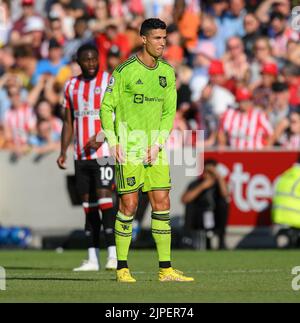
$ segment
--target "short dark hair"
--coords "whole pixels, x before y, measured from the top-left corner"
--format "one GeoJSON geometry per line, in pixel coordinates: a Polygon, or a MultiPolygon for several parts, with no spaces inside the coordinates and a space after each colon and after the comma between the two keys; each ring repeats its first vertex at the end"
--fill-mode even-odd
{"type": "Polygon", "coordinates": [[[150,30],[157,29],[161,29],[166,30],[167,28],[166,23],[161,20],[157,18],[149,18],[151,19],[146,19],[143,23],[141,27],[140,34],[142,36],[146,36],[150,30]]]}
{"type": "Polygon", "coordinates": [[[287,82],[281,81],[282,82],[277,81],[272,84],[272,91],[278,93],[288,91],[289,88],[287,82]]]}
{"type": "Polygon", "coordinates": [[[204,163],[204,165],[205,167],[210,165],[215,167],[219,164],[218,163],[215,159],[206,159],[204,163]]]}
{"type": "Polygon", "coordinates": [[[270,21],[272,22],[274,19],[285,20],[286,18],[282,13],[278,12],[272,12],[270,16],[270,21]]]}
{"type": "Polygon", "coordinates": [[[79,58],[83,52],[88,51],[95,51],[99,56],[99,52],[98,49],[94,44],[90,43],[86,44],[85,44],[80,47],[77,52],[77,59],[79,59],[79,58]]]}

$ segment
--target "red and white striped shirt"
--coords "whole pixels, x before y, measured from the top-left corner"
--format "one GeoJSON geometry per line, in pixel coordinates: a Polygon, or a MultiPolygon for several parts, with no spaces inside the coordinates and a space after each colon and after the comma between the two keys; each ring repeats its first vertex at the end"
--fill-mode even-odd
{"type": "Polygon", "coordinates": [[[268,137],[273,134],[273,129],[265,113],[257,109],[251,109],[247,112],[243,112],[239,109],[230,109],[225,112],[222,118],[220,126],[220,130],[226,134],[231,148],[242,150],[247,150],[261,149],[266,146],[268,137]]]}
{"type": "Polygon", "coordinates": [[[86,148],[89,139],[101,131],[101,123],[99,114],[103,97],[110,78],[110,75],[106,72],[101,72],[101,70],[93,80],[85,80],[81,75],[72,79],[66,84],[64,96],[64,108],[71,109],[74,117],[74,156],[75,160],[90,160],[100,158],[105,156],[109,156],[109,150],[108,145],[106,142],[96,151],[93,149],[86,148]]]}
{"type": "Polygon", "coordinates": [[[289,150],[300,150],[300,134],[293,134],[290,136],[289,136],[286,134],[284,134],[280,139],[279,141],[282,147],[283,147],[289,150]]]}
{"type": "Polygon", "coordinates": [[[11,109],[6,112],[5,117],[5,124],[9,129],[12,135],[12,139],[14,144],[19,145],[23,145],[27,143],[30,133],[35,129],[36,125],[36,117],[32,108],[28,104],[24,103],[17,109],[11,109]]]}

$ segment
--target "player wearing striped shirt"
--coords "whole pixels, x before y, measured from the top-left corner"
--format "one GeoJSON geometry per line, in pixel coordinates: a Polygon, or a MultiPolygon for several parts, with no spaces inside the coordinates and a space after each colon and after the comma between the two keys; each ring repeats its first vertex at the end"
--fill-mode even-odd
{"type": "Polygon", "coordinates": [[[83,263],[81,267],[73,269],[76,271],[95,271],[99,270],[99,236],[101,225],[99,214],[101,210],[102,220],[108,250],[108,261],[106,265],[106,269],[116,269],[117,264],[116,257],[116,250],[113,231],[114,223],[114,213],[112,194],[112,189],[114,177],[114,168],[109,158],[109,151],[106,143],[97,143],[96,136],[101,130],[101,124],[99,116],[102,99],[109,80],[109,74],[100,70],[99,65],[99,54],[97,48],[92,45],[84,45],[77,51],[77,60],[82,70],[82,75],[73,78],[66,84],[64,98],[65,117],[63,127],[61,141],[61,153],[57,161],[59,168],[66,169],[67,150],[74,134],[74,148],[75,170],[77,188],[81,197],[86,217],[86,232],[89,239],[89,260],[83,263]]]}
{"type": "Polygon", "coordinates": [[[262,111],[253,107],[251,92],[246,88],[238,88],[236,94],[236,99],[239,104],[238,109],[228,109],[224,114],[221,120],[218,137],[220,146],[222,147],[228,146],[233,149],[240,150],[259,150],[271,145],[271,137],[273,134],[273,129],[265,113],[262,111]]]}

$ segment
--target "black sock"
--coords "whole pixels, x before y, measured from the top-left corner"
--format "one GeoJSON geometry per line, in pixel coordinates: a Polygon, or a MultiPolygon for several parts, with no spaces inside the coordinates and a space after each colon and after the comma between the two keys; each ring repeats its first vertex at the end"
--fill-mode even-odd
{"type": "Polygon", "coordinates": [[[159,262],[159,268],[165,269],[173,267],[171,265],[171,262],[169,261],[165,261],[163,262],[159,262]]]}
{"type": "Polygon", "coordinates": [[[128,268],[128,264],[127,261],[118,261],[118,265],[117,270],[123,269],[124,268],[128,268]]]}
{"type": "Polygon", "coordinates": [[[85,227],[86,235],[88,239],[88,248],[99,248],[100,246],[100,227],[101,223],[98,210],[96,212],[96,210],[85,214],[87,215],[86,216],[86,223],[85,227]]]}
{"type": "Polygon", "coordinates": [[[108,208],[110,209],[102,210],[101,209],[102,215],[102,220],[104,231],[106,246],[107,248],[111,246],[115,246],[115,240],[114,229],[115,223],[116,213],[114,208],[108,208]]]}

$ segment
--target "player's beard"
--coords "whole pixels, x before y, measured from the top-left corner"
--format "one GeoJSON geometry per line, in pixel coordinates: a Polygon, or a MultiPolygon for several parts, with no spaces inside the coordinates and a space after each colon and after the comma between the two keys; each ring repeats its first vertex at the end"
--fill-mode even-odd
{"type": "Polygon", "coordinates": [[[99,65],[96,69],[95,73],[91,74],[87,71],[89,70],[86,70],[84,74],[83,73],[84,78],[90,80],[94,79],[97,75],[99,71],[100,67],[99,69],[99,65]]]}

